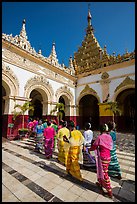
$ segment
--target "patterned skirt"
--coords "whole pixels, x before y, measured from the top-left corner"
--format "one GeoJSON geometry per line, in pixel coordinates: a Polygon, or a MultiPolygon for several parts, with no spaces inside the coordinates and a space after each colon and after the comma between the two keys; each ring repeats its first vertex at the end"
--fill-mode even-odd
{"type": "Polygon", "coordinates": [[[35,142],[36,144],[35,148],[36,150],[43,149],[43,133],[39,134],[37,134],[35,138],[35,142]]]}
{"type": "Polygon", "coordinates": [[[91,155],[91,152],[90,154],[87,147],[85,152],[84,150],[83,153],[83,166],[86,167],[96,167],[96,164],[95,157],[91,155]]]}
{"type": "Polygon", "coordinates": [[[45,142],[44,146],[45,148],[45,152],[46,158],[48,158],[52,157],[54,145],[54,139],[51,138],[47,139],[45,137],[45,142]]]}
{"type": "Polygon", "coordinates": [[[115,144],[113,150],[111,150],[111,160],[108,168],[108,172],[109,176],[115,177],[120,176],[121,176],[121,172],[119,163],[117,157],[116,151],[116,147],[115,144]]]}
{"type": "Polygon", "coordinates": [[[81,175],[79,161],[78,163],[79,158],[80,148],[79,146],[73,146],[69,148],[68,157],[67,162],[66,171],[72,175],[72,176],[81,181],[83,180],[81,175]]]}
{"type": "Polygon", "coordinates": [[[104,187],[107,191],[108,192],[112,192],[112,188],[110,182],[110,178],[108,174],[108,169],[110,162],[111,158],[106,158],[100,157],[100,153],[98,149],[96,151],[95,149],[96,159],[97,175],[98,181],[101,187],[104,187]]]}
{"type": "Polygon", "coordinates": [[[59,141],[58,139],[58,160],[62,163],[66,165],[67,165],[67,161],[69,148],[70,145],[68,143],[64,143],[64,141],[59,141]]]}

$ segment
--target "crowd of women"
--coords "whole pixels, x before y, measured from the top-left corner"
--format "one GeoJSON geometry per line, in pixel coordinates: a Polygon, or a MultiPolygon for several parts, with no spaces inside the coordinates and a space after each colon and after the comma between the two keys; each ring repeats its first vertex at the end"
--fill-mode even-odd
{"type": "Polygon", "coordinates": [[[97,180],[96,184],[100,189],[103,195],[108,195],[111,199],[113,195],[112,190],[110,177],[116,177],[117,179],[121,179],[121,172],[116,152],[116,136],[115,123],[110,121],[108,124],[104,124],[100,125],[100,133],[95,140],[94,135],[91,129],[91,123],[85,123],[85,129],[83,133],[79,130],[77,130],[76,126],[73,121],[60,121],[59,127],[55,120],[51,121],[47,120],[43,122],[40,120],[38,121],[30,121],[28,124],[29,131],[29,135],[34,134],[36,144],[35,147],[35,151],[39,152],[44,149],[45,153],[45,157],[48,159],[52,158],[53,153],[56,146],[58,150],[58,162],[66,166],[66,172],[73,177],[81,181],[83,181],[82,175],[80,170],[81,164],[85,167],[89,168],[96,167],[97,175],[97,180]]]}

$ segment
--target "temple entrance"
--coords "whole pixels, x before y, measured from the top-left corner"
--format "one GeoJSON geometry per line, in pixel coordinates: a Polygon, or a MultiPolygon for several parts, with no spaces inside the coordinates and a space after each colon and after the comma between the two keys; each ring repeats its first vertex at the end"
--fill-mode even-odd
{"type": "Polygon", "coordinates": [[[98,101],[96,97],[92,95],[89,94],[84,96],[80,99],[79,106],[79,113],[80,119],[79,124],[80,122],[80,128],[82,128],[83,129],[86,122],[90,122],[92,127],[92,130],[98,130],[99,126],[99,110],[98,101]]]}
{"type": "Polygon", "coordinates": [[[121,117],[118,117],[117,120],[117,126],[118,130],[124,132],[122,131],[127,132],[135,132],[135,89],[131,88],[129,89],[127,89],[123,91],[117,96],[116,100],[118,103],[122,111],[122,113],[121,117]]]}
{"type": "Polygon", "coordinates": [[[5,107],[5,101],[3,97],[6,96],[6,91],[4,87],[2,85],[2,115],[4,115],[5,107]]]}
{"type": "Polygon", "coordinates": [[[62,111],[58,110],[62,113],[62,120],[65,120],[65,101],[63,97],[64,96],[60,96],[59,101],[59,103],[63,103],[64,105],[64,111],[62,111]]]}
{"type": "Polygon", "coordinates": [[[41,103],[43,100],[42,96],[40,92],[36,90],[33,90],[30,95],[30,98],[33,100],[31,102],[34,107],[34,112],[30,111],[29,112],[29,117],[34,118],[35,117],[41,119],[42,119],[43,107],[42,103],[41,103]]]}
{"type": "Polygon", "coordinates": [[[10,96],[10,92],[11,93],[9,85],[4,81],[2,79],[2,115],[10,113],[9,112],[9,101],[5,99],[7,98],[4,98],[10,96]]]}

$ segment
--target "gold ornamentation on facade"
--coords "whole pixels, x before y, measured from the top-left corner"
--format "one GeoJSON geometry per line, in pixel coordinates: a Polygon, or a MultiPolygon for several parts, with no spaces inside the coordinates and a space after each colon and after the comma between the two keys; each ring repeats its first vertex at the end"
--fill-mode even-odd
{"type": "MultiPolygon", "coordinates": [[[[121,56],[119,54],[116,57],[114,52],[113,55],[111,55],[107,54],[107,50],[105,45],[103,50],[102,48],[101,48],[94,35],[94,30],[92,26],[90,20],[91,20],[88,16],[88,24],[86,32],[86,35],[81,45],[78,49],[78,51],[74,53],[74,57],[73,64],[75,71],[75,73],[77,76],[83,73],[91,72],[92,71],[100,68],[109,66],[115,64],[130,60],[135,58],[135,52],[129,53],[127,52],[121,56]]],[[[89,12],[88,15],[89,17],[89,12]]]]}
{"type": "Polygon", "coordinates": [[[106,72],[104,72],[101,76],[102,79],[105,79],[109,78],[109,74],[106,72]]]}
{"type": "Polygon", "coordinates": [[[91,92],[89,93],[97,94],[97,92],[93,89],[88,86],[90,85],[86,85],[84,89],[81,91],[80,95],[86,92],[91,92]]]}
{"type": "Polygon", "coordinates": [[[116,88],[114,92],[118,91],[119,89],[125,86],[130,85],[135,85],[135,81],[134,80],[127,76],[123,82],[116,88]]]}

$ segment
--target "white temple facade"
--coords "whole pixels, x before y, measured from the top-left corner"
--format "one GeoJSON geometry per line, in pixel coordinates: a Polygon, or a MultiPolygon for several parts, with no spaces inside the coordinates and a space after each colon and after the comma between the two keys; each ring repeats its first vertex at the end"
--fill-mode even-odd
{"type": "MultiPolygon", "coordinates": [[[[108,55],[106,45],[102,50],[94,35],[94,30],[91,24],[91,15],[89,10],[87,19],[88,23],[86,34],[81,46],[75,54],[74,52],[74,58],[70,57],[68,68],[64,65],[59,64],[56,51],[55,43],[53,43],[51,53],[48,57],[43,56],[40,49],[37,53],[28,40],[26,29],[26,23],[24,19],[23,22],[20,34],[15,36],[2,33],[2,105],[3,127],[3,137],[10,133],[9,132],[8,124],[13,123],[13,116],[14,106],[17,104],[23,105],[26,101],[31,101],[35,108],[33,113],[26,111],[25,114],[25,124],[26,126],[28,117],[51,118],[51,112],[57,103],[63,103],[65,106],[63,117],[64,120],[74,120],[81,129],[87,121],[91,122],[94,130],[98,129],[100,122],[106,122],[112,118],[113,112],[105,108],[109,106],[109,102],[117,102],[121,111],[121,115],[116,116],[117,125],[120,131],[124,131],[125,127],[130,130],[133,130],[134,125],[135,107],[135,52],[129,53],[127,52],[122,55],[115,56],[115,52],[113,55],[108,55]]],[[[13,131],[15,134],[20,126],[19,119],[14,125],[13,131]]]]}

